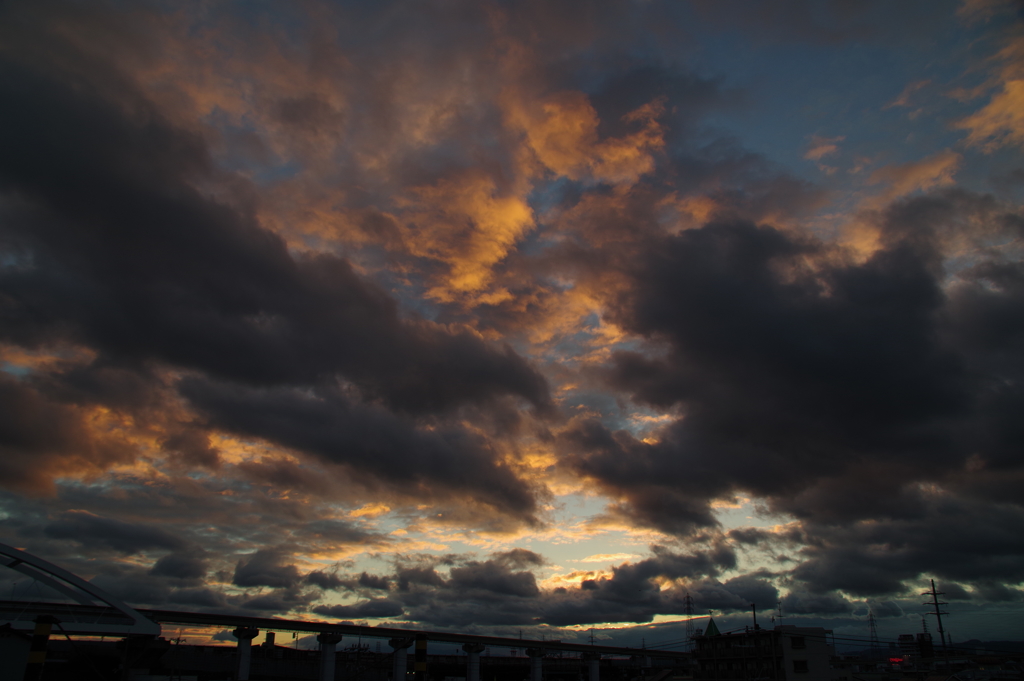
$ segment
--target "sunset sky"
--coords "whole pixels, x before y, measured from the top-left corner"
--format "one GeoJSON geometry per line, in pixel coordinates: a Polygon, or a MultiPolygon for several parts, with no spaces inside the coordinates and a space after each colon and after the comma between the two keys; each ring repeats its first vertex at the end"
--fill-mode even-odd
{"type": "MultiPolygon", "coordinates": [[[[883,638],[919,631],[929,577],[946,592],[954,641],[1024,639],[1024,3],[1007,0],[453,0],[389,2],[45,2],[0,4],[0,538],[65,567],[137,606],[391,624],[584,641],[593,626],[605,640],[628,644],[680,638],[686,593],[725,630],[749,624],[749,607],[848,636],[867,637],[869,609],[883,638]]],[[[1,597],[31,597],[31,584],[0,574],[1,597]]]]}

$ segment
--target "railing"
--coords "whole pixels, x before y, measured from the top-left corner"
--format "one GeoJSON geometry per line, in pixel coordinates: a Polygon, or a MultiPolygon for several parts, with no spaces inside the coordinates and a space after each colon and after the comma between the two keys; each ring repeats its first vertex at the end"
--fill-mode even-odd
{"type": "Polygon", "coordinates": [[[44,615],[54,616],[67,629],[85,629],[85,633],[89,633],[89,628],[95,628],[97,632],[102,632],[111,626],[129,628],[133,625],[134,620],[112,607],[57,603],[53,602],[11,601],[0,601],[0,622],[9,623],[16,629],[31,630],[37,616],[44,615]]]}
{"type": "Polygon", "coordinates": [[[772,655],[770,646],[748,647],[735,646],[735,647],[719,649],[697,649],[696,655],[699,659],[706,660],[717,658],[752,657],[762,656],[769,657],[772,655]]]}

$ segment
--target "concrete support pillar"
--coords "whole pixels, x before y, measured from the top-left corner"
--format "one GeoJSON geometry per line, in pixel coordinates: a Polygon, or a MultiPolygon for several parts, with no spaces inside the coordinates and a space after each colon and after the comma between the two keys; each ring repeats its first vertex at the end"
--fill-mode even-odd
{"type": "Polygon", "coordinates": [[[546,651],[540,648],[528,648],[525,652],[531,659],[531,668],[530,681],[543,681],[543,665],[542,661],[546,651]]]}
{"type": "Polygon", "coordinates": [[[600,654],[596,653],[583,653],[582,659],[587,662],[588,670],[588,681],[600,681],[599,677],[600,663],[600,654]]]}
{"type": "Polygon", "coordinates": [[[389,640],[389,645],[394,649],[393,658],[393,681],[406,681],[407,669],[408,648],[412,645],[414,639],[394,638],[389,640]]]}
{"type": "Polygon", "coordinates": [[[240,626],[231,633],[238,640],[237,651],[237,670],[236,677],[237,681],[249,681],[251,654],[251,642],[260,633],[257,628],[244,627],[240,626]]]}
{"type": "Polygon", "coordinates": [[[335,676],[336,646],[343,638],[340,633],[329,631],[324,631],[317,635],[317,640],[320,645],[320,681],[335,681],[335,676]]]}
{"type": "Polygon", "coordinates": [[[41,615],[36,617],[34,630],[30,644],[29,652],[23,676],[26,681],[36,681],[41,678],[47,652],[48,642],[52,629],[52,625],[57,622],[56,618],[48,615],[41,615]]]}
{"type": "Polygon", "coordinates": [[[467,681],[480,681],[480,653],[484,651],[485,646],[477,643],[466,643],[461,647],[467,654],[467,681]]]}
{"type": "Polygon", "coordinates": [[[415,681],[426,681],[428,640],[424,634],[416,634],[415,639],[415,660],[414,665],[415,681]]]}

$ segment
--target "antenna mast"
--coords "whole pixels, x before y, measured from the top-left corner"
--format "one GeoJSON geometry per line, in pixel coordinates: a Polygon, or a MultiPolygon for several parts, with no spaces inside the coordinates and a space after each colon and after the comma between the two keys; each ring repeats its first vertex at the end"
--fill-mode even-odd
{"type": "Polygon", "coordinates": [[[695,634],[693,619],[693,600],[689,592],[687,591],[684,597],[684,613],[686,617],[686,624],[685,631],[686,645],[688,649],[693,645],[693,641],[695,634]]]}

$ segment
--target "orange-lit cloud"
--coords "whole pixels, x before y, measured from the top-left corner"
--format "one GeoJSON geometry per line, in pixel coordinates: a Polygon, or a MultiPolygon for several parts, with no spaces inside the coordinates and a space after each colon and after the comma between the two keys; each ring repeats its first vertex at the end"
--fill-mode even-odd
{"type": "Polygon", "coordinates": [[[1024,146],[1024,89],[1024,79],[1012,79],[1004,82],[1000,89],[982,109],[958,122],[957,127],[968,131],[967,143],[980,147],[989,152],[1003,146],[1024,146]]]}
{"type": "Polygon", "coordinates": [[[623,120],[638,129],[621,138],[599,139],[598,133],[599,117],[584,93],[568,91],[552,95],[530,109],[527,101],[515,100],[507,114],[511,124],[524,130],[529,147],[543,167],[556,174],[571,179],[591,179],[617,184],[632,184],[655,167],[652,153],[663,147],[662,129],[657,119],[664,113],[664,103],[655,100],[626,115],[623,120]]]}
{"type": "MultiPolygon", "coordinates": [[[[1024,147],[1024,76],[1024,36],[1018,23],[1012,23],[1001,36],[1004,46],[989,59],[994,71],[988,81],[970,91],[958,90],[952,94],[961,99],[973,99],[995,89],[987,104],[975,112],[955,122],[956,128],[968,131],[966,142],[988,153],[1005,146],[1024,147]]],[[[970,18],[987,18],[1000,12],[1015,11],[1012,4],[1000,0],[980,1],[965,3],[962,12],[970,18]]]]}
{"type": "Polygon", "coordinates": [[[830,138],[813,135],[810,147],[804,154],[804,158],[810,160],[819,161],[826,156],[832,155],[838,153],[839,149],[838,143],[844,141],[846,136],[839,136],[830,138]]]}
{"type": "Polygon", "coordinates": [[[931,80],[920,80],[911,82],[907,85],[897,98],[885,106],[886,109],[896,107],[907,107],[911,106],[911,99],[914,94],[931,83],[931,80]]]}
{"type": "Polygon", "coordinates": [[[954,177],[962,162],[962,156],[957,152],[947,149],[916,162],[884,166],[876,170],[869,176],[868,183],[872,185],[883,185],[883,193],[874,200],[880,204],[912,192],[953,185],[954,177]]]}
{"type": "MultiPolygon", "coordinates": [[[[527,232],[533,225],[532,211],[520,196],[501,196],[490,177],[470,176],[459,180],[442,181],[433,186],[415,188],[413,198],[405,203],[403,217],[405,242],[413,255],[433,258],[446,263],[449,269],[443,280],[429,290],[428,295],[447,303],[460,294],[479,294],[487,288],[492,279],[491,270],[527,232]]],[[[494,304],[508,298],[508,292],[499,290],[479,298],[479,302],[494,304]]]]}

